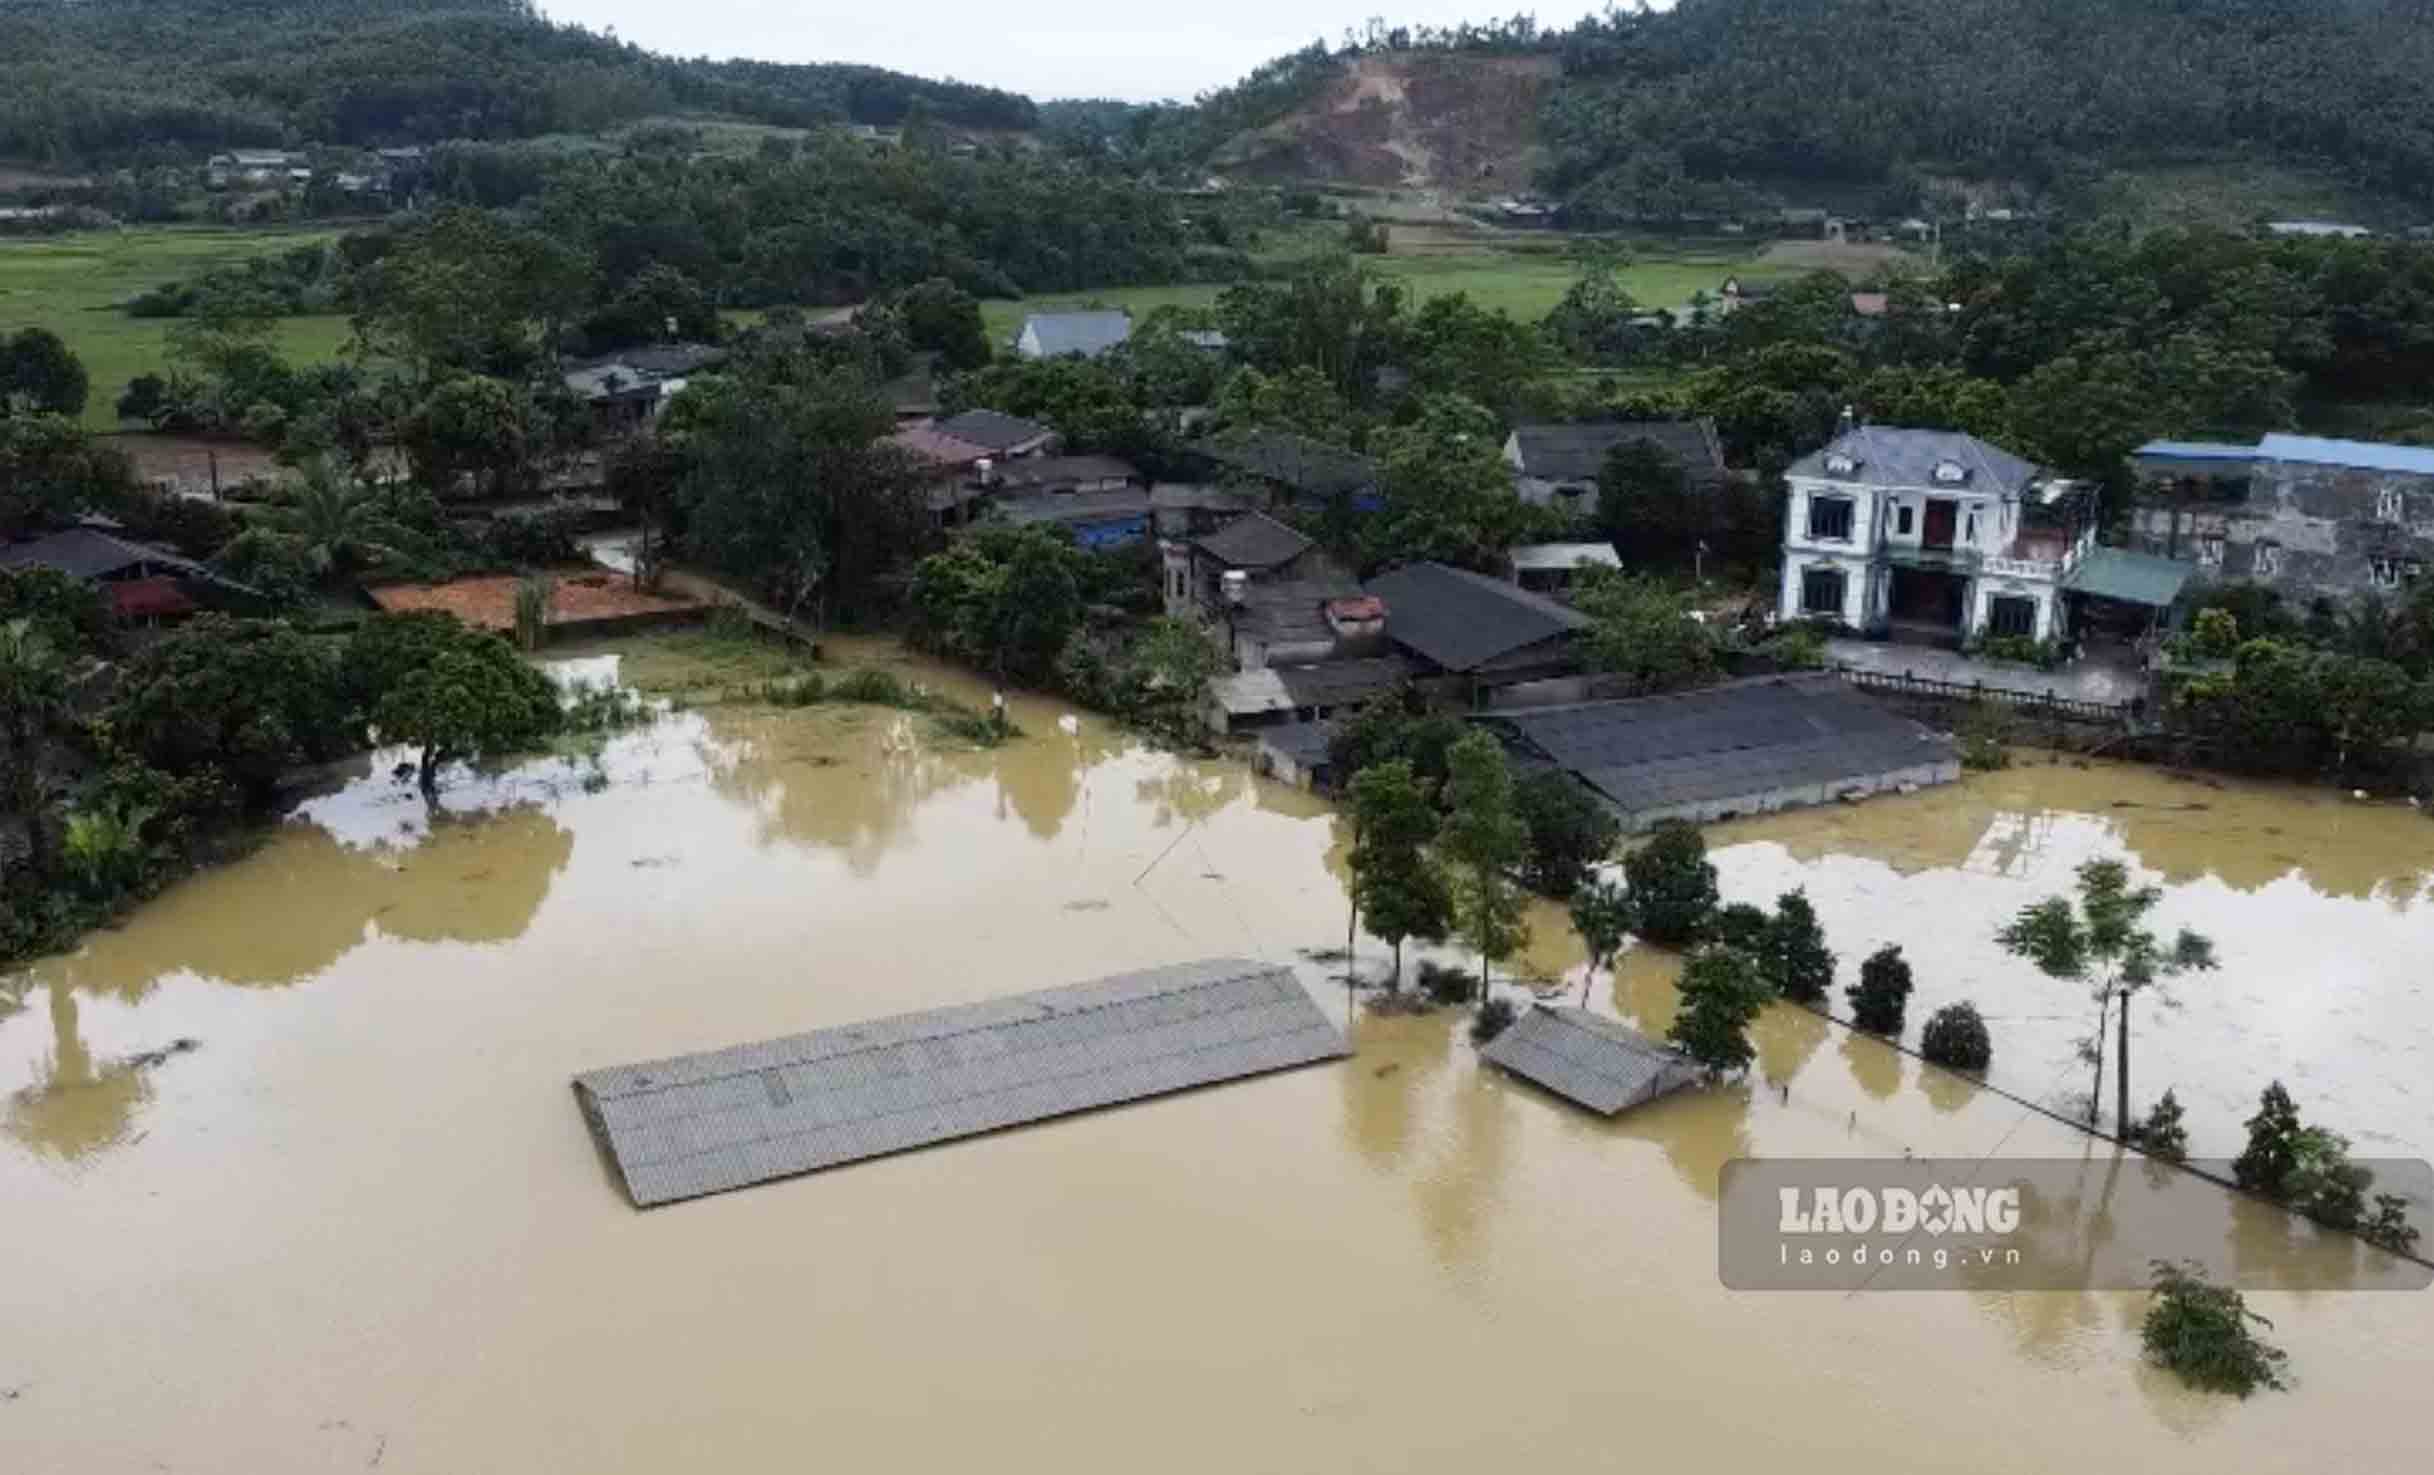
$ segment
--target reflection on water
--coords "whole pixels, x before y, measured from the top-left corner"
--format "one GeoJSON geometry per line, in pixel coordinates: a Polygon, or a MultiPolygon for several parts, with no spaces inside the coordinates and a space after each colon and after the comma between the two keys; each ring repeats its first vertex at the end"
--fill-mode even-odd
{"type": "MultiPolygon", "coordinates": [[[[1618,1416],[1648,1462],[1712,1462],[1714,1427],[1761,1384],[1777,1417],[1732,1423],[1737,1462],[1875,1472],[1947,1468],[1954,1448],[1986,1470],[2404,1467],[2416,1436],[2401,1420],[2429,1334],[2406,1296],[2259,1296],[2308,1378],[2300,1393],[2229,1413],[2137,1368],[2135,1295],[1730,1296],[1716,1283],[1713,1196],[1734,1156],[2082,1155],[2082,1136],[1800,1009],[1765,1012],[1753,1077],[1605,1121],[1479,1066],[1459,1016],[1352,1019],[1356,1059],[642,1215],[625,1209],[565,1094],[574,1072],[1199,956],[1246,951],[1283,962],[1344,940],[1346,826],[1324,805],[1227,762],[1177,760],[1049,702],[1016,699],[1020,741],[981,752],[893,710],[715,706],[492,773],[454,775],[435,812],[379,758],[300,809],[246,861],[204,874],[0,992],[0,1181],[16,1243],[45,1269],[0,1346],[13,1469],[768,1469],[823,1453],[874,1467],[1468,1470],[1521,1444],[1558,1469],[1610,1465],[1618,1416]],[[201,1048],[157,1065],[148,1052],[190,1035],[201,1048]]],[[[2104,769],[2033,768],[1915,797],[1728,826],[1713,837],[1733,900],[1807,885],[1849,974],[1878,941],[1900,940],[1919,971],[1912,1031],[1942,999],[1972,996],[1995,1023],[1997,1081],[2044,1091],[2086,1010],[1991,952],[1991,927],[2091,853],[2129,853],[2171,888],[2163,918],[2216,932],[2227,968],[2173,1011],[2142,1010],[2137,1083],[2227,1119],[2255,1073],[2286,1073],[2306,1108],[2351,1131],[2423,1086],[2425,823],[2406,814],[2104,769]],[[2210,856],[2208,825],[2305,864],[2210,856]]],[[[1671,1026],[1680,958],[1634,946],[1586,997],[1653,1035],[1671,1026]]],[[[2232,1254],[2314,1285],[2339,1267],[2277,1215],[2225,1208],[2232,1254]]],[[[1558,908],[1539,906],[1515,973],[1581,982],[1582,956],[1558,908]]],[[[986,689],[869,643],[837,641],[845,664],[886,664],[977,706],[986,689]]],[[[2072,1214],[2103,1214],[2107,1163],[2095,1157],[2072,1214]]],[[[1304,969],[1334,1017],[1344,994],[1304,969]]]]}

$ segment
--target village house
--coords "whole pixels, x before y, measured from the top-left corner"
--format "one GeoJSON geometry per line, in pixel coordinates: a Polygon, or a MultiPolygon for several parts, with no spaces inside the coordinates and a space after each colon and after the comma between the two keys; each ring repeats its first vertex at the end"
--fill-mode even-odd
{"type": "Polygon", "coordinates": [[[1102,456],[1040,456],[988,464],[980,474],[982,489],[991,496],[993,513],[1018,525],[1056,525],[1069,531],[1078,545],[1093,549],[1117,547],[1151,535],[1153,498],[1136,468],[1120,459],[1102,456]]]}
{"type": "Polygon", "coordinates": [[[630,433],[651,423],[694,374],[725,361],[726,351],[713,345],[694,343],[641,345],[583,362],[561,374],[562,384],[588,407],[596,432],[612,436],[630,433]]]}
{"type": "Polygon", "coordinates": [[[105,519],[88,519],[83,524],[29,540],[0,545],[0,571],[48,569],[96,587],[112,615],[123,622],[151,625],[184,619],[205,607],[250,599],[254,591],[221,576],[203,564],[165,548],[124,537],[105,519]]]}
{"type": "Polygon", "coordinates": [[[1376,636],[1376,619],[1357,582],[1307,536],[1261,512],[1241,515],[1211,534],[1161,544],[1166,613],[1223,626],[1236,669],[1253,670],[1273,664],[1305,664],[1357,652],[1376,636]]]}
{"type": "Polygon", "coordinates": [[[1033,421],[987,409],[972,409],[936,422],[934,430],[977,448],[996,461],[1050,455],[1060,448],[1060,438],[1052,428],[1033,421]]]}
{"type": "Polygon", "coordinates": [[[1013,343],[1016,354],[1024,359],[1037,360],[1071,356],[1096,358],[1129,341],[1132,328],[1130,313],[1118,309],[1031,314],[1026,318],[1013,343]]]}
{"type": "Polygon", "coordinates": [[[1531,592],[1560,598],[1568,592],[1585,570],[1593,568],[1621,569],[1621,561],[1612,543],[1588,542],[1515,545],[1506,554],[1515,584],[1531,592]]]}
{"type": "Polygon", "coordinates": [[[1219,471],[1239,481],[1255,483],[1265,490],[1273,505],[1287,503],[1316,507],[1342,502],[1357,510],[1370,511],[1381,507],[1378,466],[1374,461],[1353,451],[1290,432],[1260,429],[1217,436],[1194,448],[1219,471]]]}
{"type": "Polygon", "coordinates": [[[1581,518],[1593,517],[1598,509],[1598,477],[1612,453],[1625,444],[1642,441],[1659,449],[1680,466],[1693,489],[1709,492],[1724,485],[1727,475],[1722,449],[1712,420],[1652,421],[1519,425],[1507,439],[1502,455],[1514,474],[1516,492],[1522,501],[1537,506],[1555,506],[1581,518]]]}
{"type": "Polygon", "coordinates": [[[2200,583],[2246,581],[2264,585],[2300,607],[2324,598],[2340,603],[2368,595],[2398,596],[2434,567],[2434,449],[2272,433],[2253,445],[2156,441],[2133,454],[2139,489],[2130,524],[2138,547],[2152,554],[2191,562],[2200,583]]]}
{"type": "Polygon", "coordinates": [[[2138,555],[2097,547],[2094,499],[2079,485],[2048,476],[2031,463],[1975,437],[1953,431],[1853,425],[1847,425],[1832,443],[1790,466],[1780,605],[1782,619],[1824,620],[1873,635],[1904,635],[1947,645],[1991,635],[2049,642],[2069,634],[2065,595],[2138,602],[2179,593],[2177,579],[2152,580],[2138,555]]]}
{"type": "Polygon", "coordinates": [[[213,155],[207,160],[204,172],[206,185],[215,189],[244,185],[258,186],[290,183],[296,172],[301,171],[305,181],[312,175],[304,155],[281,150],[240,149],[213,155]]]}
{"type": "Polygon", "coordinates": [[[1054,453],[1060,440],[1050,427],[990,410],[974,409],[934,423],[907,425],[890,436],[891,442],[910,453],[932,473],[925,495],[932,517],[941,527],[969,520],[977,504],[995,494],[1000,469],[1007,463],[1054,453]]]}
{"type": "Polygon", "coordinates": [[[1474,709],[1539,701],[1579,700],[1588,690],[1577,643],[1592,621],[1578,611],[1499,579],[1437,563],[1418,563],[1392,570],[1367,581],[1366,592],[1381,603],[1387,642],[1411,660],[1417,679],[1445,700],[1474,709]]]}

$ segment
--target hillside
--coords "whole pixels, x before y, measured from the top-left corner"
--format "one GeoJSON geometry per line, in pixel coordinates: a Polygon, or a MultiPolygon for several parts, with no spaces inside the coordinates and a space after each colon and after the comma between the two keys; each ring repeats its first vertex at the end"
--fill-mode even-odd
{"type": "Polygon", "coordinates": [[[162,152],[304,143],[375,145],[592,132],[671,113],[711,113],[793,128],[838,121],[894,126],[918,112],[942,123],[980,129],[1030,128],[1037,114],[1029,99],[988,89],[919,79],[868,67],[678,60],[541,18],[525,0],[0,0],[0,158],[48,165],[124,161],[162,152]]]}
{"type": "Polygon", "coordinates": [[[1560,34],[1514,24],[1447,35],[1373,25],[1353,52],[1298,52],[1162,124],[1165,139],[1201,143],[1207,163],[1254,178],[1506,191],[1535,181],[1588,222],[1712,215],[1784,202],[1885,213],[1911,210],[1930,189],[1972,197],[2074,194],[2140,209],[2147,178],[2172,179],[2170,213],[2188,208],[2187,179],[2255,177],[2255,190],[2208,188],[2208,213],[2234,215],[2312,202],[2362,211],[2387,224],[2417,223],[2434,200],[2434,17],[2427,0],[1683,0],[1669,12],[1611,12],[1560,34]]]}

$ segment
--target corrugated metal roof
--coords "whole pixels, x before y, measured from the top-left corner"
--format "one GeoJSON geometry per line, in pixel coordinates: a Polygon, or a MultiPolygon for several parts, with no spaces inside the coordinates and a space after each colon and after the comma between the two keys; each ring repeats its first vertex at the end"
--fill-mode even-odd
{"type": "Polygon", "coordinates": [[[1288,969],[1255,961],[1220,959],[1159,968],[977,1004],[903,1015],[731,1049],[585,1073],[573,1081],[579,1102],[639,1208],[684,1200],[1015,1125],[1348,1055],[1347,1044],[1288,969]]]}
{"type": "Polygon", "coordinates": [[[995,455],[1053,435],[1051,427],[1022,418],[987,409],[971,409],[940,421],[935,428],[941,433],[995,455]]]}
{"type": "Polygon", "coordinates": [[[1434,563],[1408,565],[1372,579],[1366,589],[1386,603],[1388,638],[1449,672],[1471,672],[1505,655],[1588,627],[1592,622],[1579,612],[1500,580],[1434,563]]]}
{"type": "Polygon", "coordinates": [[[1595,481],[1612,451],[1630,441],[1647,441],[1671,457],[1695,486],[1720,483],[1727,476],[1723,453],[1712,420],[1530,424],[1517,426],[1512,435],[1523,475],[1558,482],[1595,481]]]}
{"type": "Polygon", "coordinates": [[[2416,447],[2275,433],[2264,436],[2256,449],[2259,459],[2419,475],[2434,475],[2434,450],[2416,447]]]}
{"type": "Polygon", "coordinates": [[[1411,678],[1411,665],[1399,656],[1381,657],[1249,670],[1211,683],[1211,692],[1230,716],[1244,716],[1309,707],[1334,707],[1398,687],[1411,678]]]}
{"type": "Polygon", "coordinates": [[[1118,310],[1032,314],[1026,320],[1017,341],[1030,336],[1040,357],[1054,357],[1071,354],[1095,357],[1127,342],[1132,326],[1129,314],[1118,310]]]}
{"type": "Polygon", "coordinates": [[[1621,568],[1621,561],[1611,543],[1566,543],[1515,545],[1507,553],[1516,571],[1565,571],[1590,566],[1621,568]]]}
{"type": "Polygon", "coordinates": [[[2196,571],[2190,563],[2122,549],[2099,547],[2092,552],[2064,581],[2063,587],[2077,593],[2158,608],[2169,608],[2196,571]]]}
{"type": "Polygon", "coordinates": [[[2135,459],[2176,460],[2219,462],[2252,462],[2258,458],[2258,448],[2254,445],[2204,442],[2157,440],[2140,446],[2133,454],[2135,459]]]}
{"type": "Polygon", "coordinates": [[[1687,1057],[1616,1022],[1577,1008],[1534,1006],[1481,1051],[1482,1058],[1603,1115],[1612,1116],[1627,1107],[1646,1103],[1696,1082],[1699,1070],[1687,1057]]]}
{"type": "Polygon", "coordinates": [[[203,565],[167,549],[117,536],[93,527],[74,527],[23,543],[0,545],[0,568],[49,568],[79,579],[102,579],[128,569],[146,566],[174,571],[192,577],[212,577],[203,565]]]}
{"type": "Polygon", "coordinates": [[[1674,695],[1495,713],[1484,719],[1506,728],[1609,799],[1626,815],[1866,778],[1956,758],[1952,742],[1869,701],[1830,674],[1759,678],[1674,695]]]}
{"type": "Polygon", "coordinates": [[[1291,561],[1314,546],[1312,540],[1293,528],[1261,513],[1252,512],[1197,540],[1197,548],[1228,567],[1252,570],[1271,568],[1291,561]]]}

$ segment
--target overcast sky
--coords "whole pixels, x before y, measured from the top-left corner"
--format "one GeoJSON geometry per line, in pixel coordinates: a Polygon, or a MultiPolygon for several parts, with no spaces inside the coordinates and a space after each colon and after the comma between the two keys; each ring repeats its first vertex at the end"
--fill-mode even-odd
{"type": "Polygon", "coordinates": [[[1523,0],[1226,0],[1187,6],[1172,0],[730,0],[539,0],[551,18],[614,31],[623,39],[672,55],[798,62],[847,61],[1007,88],[1039,98],[1116,97],[1138,101],[1182,99],[1234,81],[1259,63],[1384,15],[1391,23],[1443,25],[1516,13],[1535,14],[1544,25],[1567,29],[1579,15],[1603,8],[1599,0],[1530,4],[1523,0]]]}

